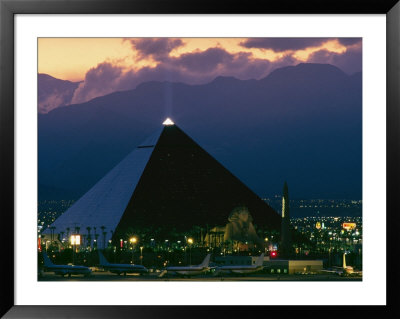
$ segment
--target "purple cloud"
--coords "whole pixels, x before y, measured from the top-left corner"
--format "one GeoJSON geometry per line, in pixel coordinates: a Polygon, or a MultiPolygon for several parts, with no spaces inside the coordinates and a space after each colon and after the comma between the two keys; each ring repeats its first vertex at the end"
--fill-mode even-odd
{"type": "Polygon", "coordinates": [[[313,47],[318,46],[325,42],[329,40],[329,38],[250,38],[240,43],[240,45],[247,48],[251,48],[268,49],[272,50],[276,52],[281,52],[289,50],[299,50],[304,49],[308,47],[313,47]]]}
{"type": "Polygon", "coordinates": [[[177,58],[173,58],[169,60],[169,62],[179,67],[182,67],[192,72],[196,72],[205,73],[213,71],[220,65],[224,64],[229,63],[234,59],[234,55],[229,53],[223,49],[219,48],[210,48],[206,50],[201,52],[187,53],[183,54],[177,58]]]}
{"type": "Polygon", "coordinates": [[[118,86],[119,79],[122,74],[122,68],[117,66],[113,66],[111,63],[105,62],[104,63],[98,64],[97,67],[91,69],[85,74],[85,79],[79,86],[75,91],[71,101],[71,104],[84,102],[95,97],[104,95],[113,92],[117,90],[119,85],[118,86]]]}
{"type": "Polygon", "coordinates": [[[203,83],[203,82],[208,80],[208,76],[195,75],[170,65],[161,63],[155,67],[145,67],[138,70],[139,71],[129,70],[123,72],[119,66],[113,66],[107,63],[102,63],[92,70],[91,76],[86,76],[84,81],[75,92],[72,103],[81,103],[102,95],[108,94],[116,91],[134,89],[138,84],[149,81],[160,81],[183,82],[193,84],[203,83]],[[96,72],[103,69],[107,69],[108,72],[96,72]],[[93,76],[96,73],[98,77],[93,76]]]}
{"type": "Polygon", "coordinates": [[[337,39],[339,43],[347,47],[355,44],[361,43],[362,39],[363,38],[339,38],[337,39]]]}
{"type": "Polygon", "coordinates": [[[299,61],[287,56],[280,60],[273,62],[261,59],[254,59],[251,54],[243,52],[232,54],[220,48],[211,48],[201,52],[186,53],[178,57],[167,57],[155,67],[145,67],[136,71],[132,70],[124,70],[120,67],[106,62],[100,64],[95,68],[88,71],[84,81],[75,92],[72,103],[81,103],[98,96],[104,95],[119,90],[127,90],[135,88],[138,84],[148,81],[161,81],[182,82],[190,84],[200,84],[209,82],[218,76],[231,76],[241,79],[258,79],[264,77],[275,68],[285,65],[292,65],[299,61]]]}
{"type": "Polygon", "coordinates": [[[132,46],[139,54],[140,59],[146,58],[150,56],[157,61],[165,59],[173,49],[184,45],[184,43],[181,39],[161,38],[141,38],[139,39],[133,39],[129,40],[132,46]]]}
{"type": "Polygon", "coordinates": [[[78,82],[73,82],[57,79],[46,74],[38,74],[38,109],[39,113],[46,113],[58,107],[65,105],[69,105],[73,96],[74,92],[80,83],[78,82]]]}
{"type": "Polygon", "coordinates": [[[362,70],[362,55],[361,46],[356,48],[348,48],[347,51],[341,54],[325,50],[321,50],[317,51],[310,55],[307,62],[314,63],[328,63],[334,65],[338,67],[348,74],[352,74],[358,72],[362,70]]]}
{"type": "MultiPolygon", "coordinates": [[[[257,59],[249,52],[230,53],[222,48],[210,48],[204,51],[197,51],[183,54],[177,57],[169,56],[171,50],[184,44],[180,39],[146,39],[129,40],[142,57],[152,56],[158,63],[155,67],[144,67],[138,70],[126,69],[107,62],[102,63],[87,72],[85,79],[74,93],[72,103],[81,103],[96,97],[120,90],[134,89],[138,84],[148,81],[160,81],[181,82],[194,85],[206,83],[218,76],[232,76],[242,80],[251,79],[259,79],[266,76],[272,71],[281,67],[298,64],[300,61],[294,58],[292,54],[285,54],[283,58],[272,62],[266,59],[257,59]]],[[[350,74],[361,70],[361,46],[353,46],[361,40],[347,38],[342,41],[351,46],[342,54],[330,52],[326,50],[320,50],[311,54],[307,62],[322,63],[330,63],[350,74]]],[[[313,38],[311,39],[293,39],[299,41],[295,43],[281,42],[276,40],[294,40],[292,39],[257,39],[266,43],[270,40],[280,43],[280,49],[291,47],[302,47],[324,42],[328,38],[313,38]]]]}
{"type": "MultiPolygon", "coordinates": [[[[313,47],[318,46],[327,41],[331,40],[336,38],[250,38],[240,43],[241,46],[248,48],[270,49],[276,52],[281,52],[289,50],[300,50],[305,49],[309,47],[313,47]]],[[[338,42],[343,45],[347,47],[361,42],[362,38],[337,38],[338,42]]]]}

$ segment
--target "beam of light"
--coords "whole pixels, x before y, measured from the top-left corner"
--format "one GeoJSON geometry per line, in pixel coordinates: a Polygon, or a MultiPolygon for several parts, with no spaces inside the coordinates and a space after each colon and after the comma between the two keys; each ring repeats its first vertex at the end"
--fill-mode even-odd
{"type": "Polygon", "coordinates": [[[162,124],[167,126],[174,125],[174,122],[169,118],[167,118],[162,124]]]}

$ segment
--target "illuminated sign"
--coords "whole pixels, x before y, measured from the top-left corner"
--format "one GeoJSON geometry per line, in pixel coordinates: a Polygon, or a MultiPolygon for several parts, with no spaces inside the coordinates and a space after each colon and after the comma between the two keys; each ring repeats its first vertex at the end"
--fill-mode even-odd
{"type": "Polygon", "coordinates": [[[71,244],[74,245],[80,245],[81,241],[80,239],[80,235],[71,235],[70,240],[71,244]]]}
{"type": "Polygon", "coordinates": [[[356,228],[356,223],[348,222],[344,223],[343,222],[342,228],[343,226],[343,229],[347,230],[351,230],[356,228]]]}

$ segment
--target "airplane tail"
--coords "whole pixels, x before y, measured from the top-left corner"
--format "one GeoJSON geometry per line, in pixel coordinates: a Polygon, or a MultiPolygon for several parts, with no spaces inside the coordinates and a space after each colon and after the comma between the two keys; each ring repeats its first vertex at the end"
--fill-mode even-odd
{"type": "Polygon", "coordinates": [[[163,270],[159,275],[158,277],[162,278],[163,276],[167,274],[167,270],[163,270]]]}
{"type": "Polygon", "coordinates": [[[46,252],[42,252],[42,254],[44,262],[45,267],[50,267],[54,265],[51,261],[46,252]]]}
{"type": "Polygon", "coordinates": [[[98,250],[99,259],[99,263],[101,266],[105,266],[109,265],[109,263],[102,253],[100,252],[102,251],[98,250]]]}
{"type": "Polygon", "coordinates": [[[258,258],[255,264],[257,267],[261,266],[263,265],[264,257],[264,253],[262,253],[258,258]]]}
{"type": "Polygon", "coordinates": [[[200,267],[208,267],[209,265],[211,254],[208,254],[203,261],[199,266],[200,267]]]}

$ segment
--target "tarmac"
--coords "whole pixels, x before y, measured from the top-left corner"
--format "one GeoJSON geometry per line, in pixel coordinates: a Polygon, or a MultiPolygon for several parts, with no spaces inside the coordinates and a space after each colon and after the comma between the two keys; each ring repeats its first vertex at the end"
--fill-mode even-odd
{"type": "Polygon", "coordinates": [[[91,276],[85,277],[82,275],[75,275],[62,277],[51,272],[43,272],[41,276],[38,277],[38,281],[190,281],[214,282],[223,281],[362,281],[362,277],[345,277],[334,274],[300,274],[286,275],[250,274],[245,276],[229,275],[220,276],[206,275],[187,277],[174,276],[162,277],[158,277],[160,273],[151,273],[144,275],[132,274],[122,275],[118,275],[108,272],[92,272],[91,276]]]}

